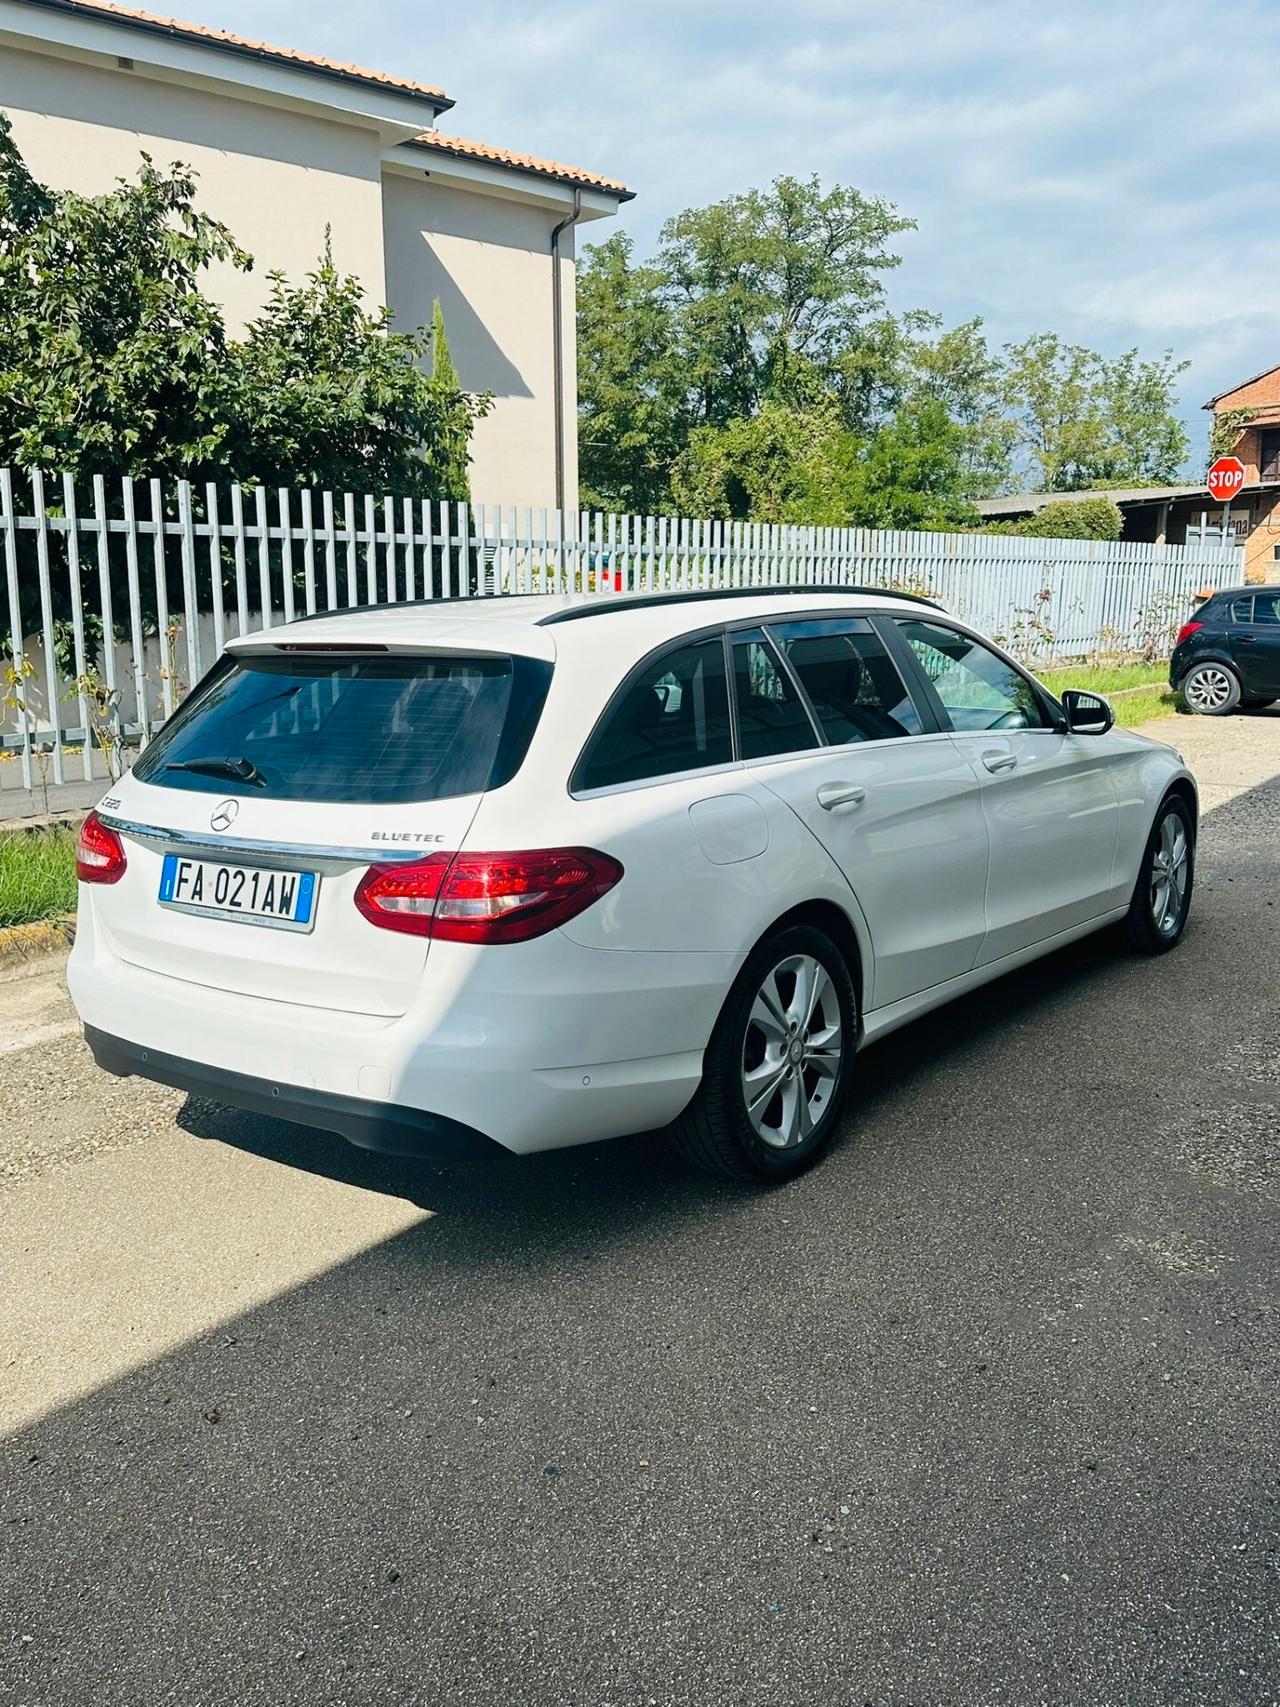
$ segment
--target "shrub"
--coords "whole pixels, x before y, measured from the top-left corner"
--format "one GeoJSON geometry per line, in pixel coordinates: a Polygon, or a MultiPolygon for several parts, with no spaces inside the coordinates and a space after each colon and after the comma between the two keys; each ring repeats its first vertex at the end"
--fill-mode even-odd
{"type": "Polygon", "coordinates": [[[1123,515],[1111,499],[1100,496],[1073,500],[1059,500],[1048,503],[1041,510],[1015,523],[1009,531],[1023,537],[1119,540],[1123,525],[1123,515]]]}

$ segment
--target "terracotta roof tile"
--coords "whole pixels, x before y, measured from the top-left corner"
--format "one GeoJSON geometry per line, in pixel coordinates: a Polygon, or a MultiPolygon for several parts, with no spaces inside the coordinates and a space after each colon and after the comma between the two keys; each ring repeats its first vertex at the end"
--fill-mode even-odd
{"type": "Polygon", "coordinates": [[[504,167],[517,169],[573,186],[601,190],[625,200],[633,199],[635,193],[621,182],[596,173],[518,152],[434,131],[425,132],[413,140],[415,144],[448,155],[474,159],[504,167]]]}
{"type": "Polygon", "coordinates": [[[177,20],[119,4],[112,0],[37,0],[51,9],[86,14],[105,14],[122,22],[155,33],[166,33],[180,39],[224,47],[240,53],[320,72],[327,75],[428,98],[442,110],[454,104],[440,89],[405,78],[297,50],[272,45],[216,28],[177,20]]]}

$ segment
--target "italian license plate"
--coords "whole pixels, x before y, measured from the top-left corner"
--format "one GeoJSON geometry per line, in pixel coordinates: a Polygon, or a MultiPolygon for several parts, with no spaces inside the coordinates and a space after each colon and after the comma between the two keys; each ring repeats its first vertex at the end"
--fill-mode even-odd
{"type": "Polygon", "coordinates": [[[162,906],[200,915],[297,930],[312,929],[319,880],[316,873],[224,863],[169,854],[164,857],[158,899],[162,906]]]}

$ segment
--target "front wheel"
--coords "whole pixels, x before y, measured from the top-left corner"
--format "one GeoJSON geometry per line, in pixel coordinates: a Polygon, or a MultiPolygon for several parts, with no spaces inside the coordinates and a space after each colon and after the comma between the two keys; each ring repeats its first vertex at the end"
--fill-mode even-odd
{"type": "Polygon", "coordinates": [[[673,1143],[685,1159],[706,1170],[746,1179],[780,1181],[798,1173],[812,1162],[831,1137],[851,1073],[856,1041],[857,1004],[852,978],[842,953],[825,933],[810,925],[796,925],[779,931],[757,947],[733,986],[706,1051],[702,1084],[691,1103],[670,1130],[673,1143]]]}
{"type": "Polygon", "coordinates": [[[1172,949],[1182,937],[1190,907],[1194,879],[1195,829],[1191,811],[1181,796],[1169,795],[1162,804],[1150,834],[1131,901],[1127,924],[1131,944],[1140,952],[1155,955],[1172,949]]]}
{"type": "Polygon", "coordinates": [[[1183,678],[1180,690],[1187,705],[1196,715],[1223,716],[1235,710],[1240,703],[1242,695],[1241,683],[1235,672],[1226,665],[1215,661],[1208,661],[1194,666],[1183,678]]]}

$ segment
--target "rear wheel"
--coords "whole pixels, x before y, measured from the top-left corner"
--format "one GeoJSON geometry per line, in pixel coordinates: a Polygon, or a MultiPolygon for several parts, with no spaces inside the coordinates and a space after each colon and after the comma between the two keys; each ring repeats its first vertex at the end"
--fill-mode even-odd
{"type": "Polygon", "coordinates": [[[1163,801],[1150,835],[1131,902],[1127,925],[1131,944],[1142,953],[1160,954],[1174,947],[1182,936],[1190,906],[1194,879],[1195,833],[1191,811],[1181,796],[1171,795],[1163,801]]]}
{"type": "Polygon", "coordinates": [[[704,1169],[745,1179],[780,1181],[799,1173],[814,1160],[832,1135],[849,1079],[856,1042],[856,998],[850,971],[841,952],[825,933],[809,925],[794,925],[774,934],[755,950],[726,1001],[705,1055],[703,1081],[692,1102],[671,1128],[672,1141],[685,1159],[704,1169]]]}
{"type": "Polygon", "coordinates": [[[1207,661],[1193,667],[1183,678],[1180,690],[1189,708],[1199,715],[1218,716],[1225,715],[1236,709],[1242,698],[1240,680],[1229,666],[1216,661],[1207,661]]]}

